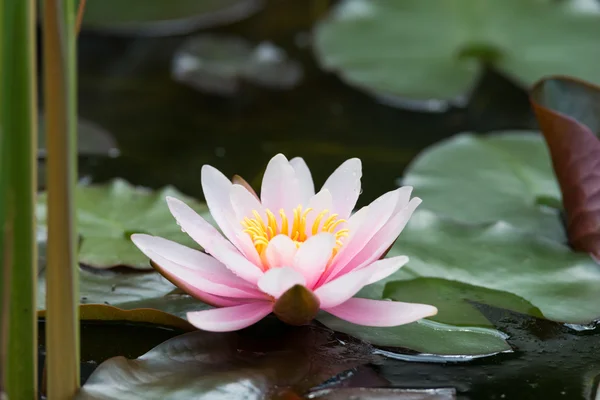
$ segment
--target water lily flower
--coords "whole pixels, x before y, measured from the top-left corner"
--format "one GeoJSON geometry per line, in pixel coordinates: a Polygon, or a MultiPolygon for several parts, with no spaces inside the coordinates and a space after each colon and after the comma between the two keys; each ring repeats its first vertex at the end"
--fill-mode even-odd
{"type": "Polygon", "coordinates": [[[359,159],[349,159],[336,169],[316,195],[311,172],[302,158],[295,158],[289,161],[281,153],[270,159],[263,178],[260,197],[241,179],[234,179],[234,184],[214,167],[203,165],[201,180],[208,207],[221,232],[177,198],[167,198],[168,207],[182,229],[204,249],[206,253],[189,248],[165,239],[144,234],[133,234],[132,240],[166,278],[194,297],[217,307],[213,309],[187,313],[188,321],[200,329],[211,331],[233,331],[252,325],[272,312],[285,322],[298,325],[307,323],[314,318],[319,309],[356,324],[381,327],[405,324],[436,314],[437,309],[429,305],[358,298],[353,298],[364,286],[386,278],[395,272],[409,260],[404,256],[380,259],[396,239],[421,201],[418,197],[410,199],[412,188],[404,187],[389,192],[352,214],[361,190],[362,167],[359,159]]]}

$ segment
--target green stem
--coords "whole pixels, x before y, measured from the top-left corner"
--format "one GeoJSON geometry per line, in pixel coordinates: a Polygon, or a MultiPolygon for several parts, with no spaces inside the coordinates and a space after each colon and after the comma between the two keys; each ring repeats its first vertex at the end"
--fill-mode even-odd
{"type": "Polygon", "coordinates": [[[48,236],[46,276],[47,280],[47,299],[46,326],[48,399],[68,399],[74,396],[79,385],[79,335],[78,312],[78,275],[76,255],[77,248],[74,206],[74,193],[77,173],[76,142],[76,68],[75,45],[75,9],[73,0],[46,0],[44,4],[43,27],[44,82],[45,128],[47,147],[48,236]]]}
{"type": "Polygon", "coordinates": [[[1,164],[0,195],[0,261],[2,265],[2,281],[0,287],[0,300],[2,313],[0,319],[0,333],[2,337],[0,344],[0,369],[5,372],[0,378],[3,389],[11,400],[37,399],[37,323],[35,302],[37,267],[37,257],[35,227],[35,211],[37,148],[37,112],[35,60],[35,10],[36,4],[34,0],[4,0],[1,5],[2,11],[1,65],[0,84],[0,160],[1,164]]]}

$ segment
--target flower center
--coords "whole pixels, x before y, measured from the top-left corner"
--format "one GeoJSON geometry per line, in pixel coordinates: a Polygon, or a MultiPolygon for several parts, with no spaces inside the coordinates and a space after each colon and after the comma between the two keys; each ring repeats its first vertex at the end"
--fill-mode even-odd
{"type": "Polygon", "coordinates": [[[282,234],[291,238],[294,242],[297,248],[309,237],[322,232],[327,232],[335,235],[336,243],[332,256],[336,254],[339,249],[343,244],[341,239],[348,236],[349,229],[338,229],[341,224],[346,222],[346,220],[338,218],[338,214],[330,214],[330,210],[323,210],[316,216],[311,226],[307,226],[307,217],[314,210],[310,207],[303,211],[301,204],[294,209],[292,219],[288,217],[283,209],[279,210],[280,221],[278,221],[274,213],[268,209],[264,211],[267,217],[266,222],[263,218],[255,209],[253,212],[254,218],[250,218],[246,217],[241,223],[244,228],[244,232],[249,235],[259,255],[262,255],[266,249],[270,240],[276,236],[282,234]]]}

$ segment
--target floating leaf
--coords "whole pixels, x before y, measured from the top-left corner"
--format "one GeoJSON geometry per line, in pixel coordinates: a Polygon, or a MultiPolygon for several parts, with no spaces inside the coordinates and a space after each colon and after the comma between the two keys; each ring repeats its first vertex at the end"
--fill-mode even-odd
{"type": "Polygon", "coordinates": [[[600,87],[567,78],[551,78],[542,81],[532,89],[531,98],[534,109],[551,154],[555,173],[561,188],[564,206],[567,218],[567,229],[570,243],[575,249],[588,252],[600,260],[600,138],[600,87]]]}
{"type": "Polygon", "coordinates": [[[438,314],[429,319],[447,324],[466,326],[493,327],[490,323],[477,309],[471,302],[483,303],[539,317],[543,317],[540,311],[530,303],[511,293],[487,289],[449,280],[434,278],[420,278],[404,281],[393,281],[387,284],[382,296],[396,301],[413,302],[435,305],[438,309],[438,314]]]}
{"type": "Polygon", "coordinates": [[[513,350],[505,340],[507,336],[493,329],[473,327],[461,327],[443,324],[427,320],[421,320],[410,324],[393,327],[379,328],[356,325],[328,314],[322,314],[318,320],[333,330],[343,332],[367,342],[380,346],[407,348],[421,353],[469,359],[473,357],[489,356],[502,352],[509,352],[513,350]]]}
{"type": "MultiPolygon", "coordinates": [[[[140,322],[177,328],[187,331],[192,331],[197,329],[185,320],[166,312],[150,308],[138,308],[130,310],[125,310],[115,307],[103,304],[85,304],[79,306],[79,317],[81,321],[89,320],[94,321],[117,321],[140,322]]],[[[46,318],[46,314],[45,310],[38,311],[38,317],[46,318]]]]}
{"type": "Polygon", "coordinates": [[[456,390],[452,388],[432,389],[415,389],[361,388],[340,388],[338,389],[327,389],[313,393],[311,393],[311,399],[336,400],[356,399],[357,400],[452,400],[456,398],[456,390]]]}
{"type": "MultiPolygon", "coordinates": [[[[108,268],[121,265],[139,269],[152,269],[148,260],[135,246],[130,239],[132,233],[145,233],[163,237],[191,247],[199,248],[178,226],[168,210],[165,197],[172,196],[183,200],[198,212],[204,215],[211,221],[206,206],[182,194],[172,187],[166,187],[156,192],[143,188],[135,187],[120,179],[116,179],[105,185],[78,186],[76,190],[76,202],[78,221],[78,231],[81,236],[81,242],[79,252],[79,262],[97,268],[108,268]]],[[[38,221],[40,225],[46,226],[46,194],[42,193],[38,198],[38,221]]]]}
{"type": "Polygon", "coordinates": [[[248,338],[235,333],[221,334],[198,331],[179,336],[161,344],[135,360],[128,360],[123,357],[117,357],[104,362],[90,377],[75,399],[162,399],[221,398],[226,399],[249,398],[297,398],[309,389],[346,370],[372,361],[371,350],[367,345],[359,343],[341,343],[333,339],[330,331],[313,327],[304,327],[291,330],[288,334],[258,338],[248,338]]]}
{"type": "Polygon", "coordinates": [[[299,63],[288,58],[284,50],[275,46],[269,42],[264,42],[255,46],[241,38],[210,35],[205,34],[191,37],[184,42],[174,55],[172,66],[172,72],[174,79],[202,91],[231,96],[236,95],[243,81],[272,89],[287,89],[296,86],[302,77],[302,69],[299,63]]]}
{"type": "Polygon", "coordinates": [[[379,1],[357,0],[343,0],[318,27],[315,33],[315,50],[320,63],[325,68],[339,73],[344,80],[380,97],[406,99],[419,102],[420,107],[434,111],[446,108],[442,101],[461,104],[474,88],[486,64],[491,65],[519,83],[527,86],[544,76],[551,74],[563,74],[575,76],[595,82],[600,82],[600,73],[596,67],[599,59],[596,38],[600,36],[600,18],[599,14],[568,12],[550,1],[528,0],[383,0],[379,1]]]}
{"type": "MultiPolygon", "coordinates": [[[[486,291],[471,292],[466,297],[472,300],[536,316],[541,312],[546,319],[575,324],[586,324],[600,318],[600,269],[588,255],[573,252],[564,245],[531,235],[502,222],[478,226],[469,226],[442,219],[429,212],[422,211],[414,214],[409,225],[389,253],[389,257],[401,254],[410,256],[410,262],[405,268],[417,276],[446,279],[491,290],[510,293],[530,303],[534,308],[523,307],[526,303],[515,302],[514,296],[504,296],[486,291]]],[[[387,282],[395,280],[393,275],[387,282]]]]}
{"type": "Polygon", "coordinates": [[[159,36],[181,34],[195,30],[234,22],[245,18],[255,13],[263,7],[264,0],[130,0],[123,2],[116,0],[87,0],[83,23],[83,29],[125,35],[159,36]]]}
{"type": "MultiPolygon", "coordinates": [[[[144,307],[138,302],[149,299],[162,298],[177,288],[155,271],[148,272],[111,270],[97,270],[85,268],[80,268],[79,273],[80,304],[106,304],[119,306],[124,303],[137,302],[139,308],[144,307]]],[[[37,307],[39,311],[45,309],[45,270],[38,275],[38,286],[37,307]]]]}
{"type": "Polygon", "coordinates": [[[548,152],[542,137],[538,133],[522,131],[510,131],[505,133],[480,136],[461,134],[434,145],[419,155],[408,167],[402,183],[415,187],[415,194],[424,200],[420,207],[465,223],[482,223],[503,221],[527,231],[562,242],[566,241],[558,210],[547,207],[548,202],[560,203],[560,192],[553,174],[548,152]]]}
{"type": "MultiPolygon", "coordinates": [[[[145,272],[126,269],[114,269],[102,270],[87,268],[80,268],[79,273],[80,308],[80,318],[86,320],[116,320],[121,321],[144,322],[175,327],[187,330],[196,329],[188,323],[186,317],[187,312],[204,310],[212,307],[186,294],[182,293],[168,281],[155,271],[145,272]]],[[[45,269],[38,274],[38,289],[37,300],[38,316],[45,317],[45,269]]]]}

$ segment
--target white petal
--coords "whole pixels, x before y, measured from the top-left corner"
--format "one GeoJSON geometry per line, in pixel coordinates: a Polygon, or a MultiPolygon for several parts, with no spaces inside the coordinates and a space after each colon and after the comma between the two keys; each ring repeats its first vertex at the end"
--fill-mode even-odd
{"type": "Polygon", "coordinates": [[[322,211],[327,210],[331,211],[333,207],[333,202],[331,194],[327,189],[323,189],[309,199],[307,208],[311,208],[313,210],[307,215],[306,224],[307,234],[310,236],[313,225],[318,214],[322,211]]]}
{"type": "Polygon", "coordinates": [[[253,212],[257,211],[264,221],[266,217],[263,210],[263,206],[257,198],[244,187],[238,184],[233,184],[230,189],[230,200],[236,219],[240,222],[240,226],[245,217],[252,219],[255,218],[253,212]]]}
{"type": "Polygon", "coordinates": [[[331,193],[333,200],[333,211],[339,214],[341,218],[345,219],[349,217],[355,205],[360,194],[361,188],[362,167],[360,159],[356,158],[352,158],[340,165],[327,180],[323,186],[323,189],[327,189],[331,193]]]}
{"type": "Polygon", "coordinates": [[[315,195],[315,190],[313,181],[312,176],[310,170],[304,160],[299,157],[297,157],[290,160],[290,165],[294,168],[296,176],[298,180],[299,188],[299,196],[300,204],[306,205],[310,198],[315,195]]]}
{"type": "Polygon", "coordinates": [[[297,249],[295,243],[287,235],[276,235],[269,243],[265,252],[265,256],[269,267],[274,268],[286,266],[292,266],[293,264],[297,249]]]}
{"type": "Polygon", "coordinates": [[[273,268],[267,271],[261,278],[258,283],[259,289],[268,294],[276,298],[278,298],[289,289],[294,286],[299,285],[305,286],[306,282],[303,275],[299,272],[290,267],[282,267],[280,268],[273,268]]]}
{"type": "Polygon", "coordinates": [[[264,207],[269,209],[277,215],[279,210],[282,209],[287,213],[299,205],[299,185],[293,168],[289,163],[285,156],[278,154],[271,159],[267,166],[263,179],[261,189],[261,201],[264,207]]]}

